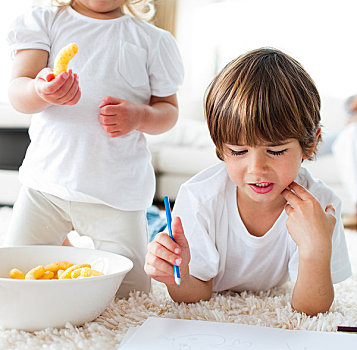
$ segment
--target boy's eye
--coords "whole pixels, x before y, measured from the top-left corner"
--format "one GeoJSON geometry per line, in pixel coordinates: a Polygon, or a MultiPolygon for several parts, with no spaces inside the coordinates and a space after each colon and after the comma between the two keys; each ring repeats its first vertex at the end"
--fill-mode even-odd
{"type": "Polygon", "coordinates": [[[284,154],[287,150],[288,149],[284,149],[282,150],[276,151],[268,150],[267,152],[273,155],[278,156],[284,154]]]}
{"type": "Polygon", "coordinates": [[[246,150],[239,151],[235,150],[231,150],[233,149],[230,150],[232,155],[234,156],[238,156],[246,154],[248,151],[246,150]]]}

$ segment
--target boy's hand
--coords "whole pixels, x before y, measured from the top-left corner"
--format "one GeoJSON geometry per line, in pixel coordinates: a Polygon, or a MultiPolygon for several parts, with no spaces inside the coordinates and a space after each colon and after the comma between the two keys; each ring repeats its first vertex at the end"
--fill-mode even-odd
{"type": "Polygon", "coordinates": [[[146,257],[144,269],[147,274],[152,278],[167,285],[175,285],[173,266],[173,264],[178,265],[180,269],[181,279],[189,275],[189,270],[188,266],[190,259],[190,251],[183,229],[181,221],[179,217],[174,217],[172,223],[172,228],[173,236],[176,242],[171,239],[167,233],[158,233],[153,241],[148,244],[148,251],[146,257]]]}
{"type": "Polygon", "coordinates": [[[98,118],[103,128],[107,133],[111,137],[115,137],[122,136],[136,129],[140,126],[145,115],[144,105],[135,103],[127,100],[124,100],[111,97],[105,97],[99,107],[100,109],[100,113],[98,118]]]}
{"type": "Polygon", "coordinates": [[[34,85],[37,95],[41,97],[45,101],[50,104],[57,105],[75,105],[79,100],[81,96],[81,92],[79,87],[79,83],[77,74],[73,74],[71,69],[67,72],[62,72],[59,76],[55,77],[51,69],[47,68],[43,68],[37,75],[34,80],[34,85]]]}
{"type": "Polygon", "coordinates": [[[288,214],[287,225],[288,230],[291,236],[298,246],[300,256],[309,258],[313,257],[319,259],[325,257],[330,258],[331,250],[331,240],[335,224],[336,224],[335,211],[332,205],[328,205],[324,210],[314,196],[303,187],[295,182],[292,182],[288,187],[296,193],[294,193],[287,189],[282,192],[282,195],[288,202],[285,207],[286,213],[288,214]]]}

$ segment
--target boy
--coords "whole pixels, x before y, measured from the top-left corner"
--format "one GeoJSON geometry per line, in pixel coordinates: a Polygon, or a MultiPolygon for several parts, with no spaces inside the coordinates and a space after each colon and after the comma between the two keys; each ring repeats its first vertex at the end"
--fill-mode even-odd
{"type": "Polygon", "coordinates": [[[341,282],[352,274],[340,214],[341,202],[331,190],[320,181],[313,179],[309,172],[300,166],[303,160],[313,158],[320,138],[320,97],[312,80],[299,63],[281,51],[263,48],[249,52],[228,64],[213,81],[208,91],[205,102],[205,113],[211,137],[216,147],[216,153],[223,162],[203,171],[181,186],[174,207],[173,234],[176,244],[164,233],[158,234],[148,247],[145,270],[149,276],[166,284],[171,297],[176,301],[191,302],[210,299],[212,292],[227,290],[239,291],[246,290],[258,291],[268,289],[283,283],[289,278],[295,283],[291,304],[295,310],[311,315],[328,311],[334,299],[333,283],[341,282]],[[175,286],[172,264],[179,265],[181,272],[181,286],[175,286]]]}

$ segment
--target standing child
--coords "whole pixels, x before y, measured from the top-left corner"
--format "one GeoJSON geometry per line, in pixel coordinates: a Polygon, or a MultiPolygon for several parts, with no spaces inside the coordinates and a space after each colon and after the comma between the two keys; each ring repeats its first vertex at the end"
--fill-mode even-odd
{"type": "Polygon", "coordinates": [[[14,207],[12,219],[6,240],[7,245],[47,244],[60,245],[72,229],[93,239],[96,248],[121,254],[133,260],[134,268],[127,275],[120,288],[118,296],[127,296],[130,290],[150,291],[150,281],[144,270],[144,263],[147,241],[146,209],[152,204],[155,184],[151,158],[143,133],[158,134],[170,129],[176,122],[178,115],[176,92],[183,77],[183,67],[176,43],[171,34],[123,12],[136,13],[136,6],[149,6],[148,0],[74,0],[68,6],[35,7],[28,13],[16,20],[8,36],[14,56],[13,74],[9,89],[10,102],[17,110],[24,113],[34,113],[29,131],[31,142],[20,170],[19,178],[23,186],[14,207]],[[79,51],[70,63],[73,71],[63,72],[55,78],[52,72],[55,57],[61,48],[72,42],[78,43],[79,51]]]}
{"type": "Polygon", "coordinates": [[[334,297],[333,283],[341,282],[352,274],[340,216],[341,202],[330,189],[301,166],[302,161],[313,157],[320,138],[320,98],[313,81],[298,62],[278,50],[264,48],[249,52],[228,64],[212,82],[205,100],[205,113],[212,140],[215,144],[217,155],[223,162],[203,171],[181,186],[174,206],[173,235],[175,242],[162,232],[148,246],[145,269],[149,276],[166,284],[171,297],[176,301],[193,302],[210,299],[212,292],[227,290],[239,291],[246,290],[258,291],[265,290],[284,283],[289,277],[295,283],[291,304],[296,310],[312,315],[329,310],[334,297]],[[172,264],[179,265],[181,272],[181,286],[175,286],[172,264]]]}

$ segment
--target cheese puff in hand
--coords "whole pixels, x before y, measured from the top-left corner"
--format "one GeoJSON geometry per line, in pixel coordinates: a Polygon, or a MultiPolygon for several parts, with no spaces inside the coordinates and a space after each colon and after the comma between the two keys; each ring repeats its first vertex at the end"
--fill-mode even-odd
{"type": "Polygon", "coordinates": [[[67,72],[68,63],[78,51],[78,45],[74,43],[68,45],[60,50],[56,57],[53,73],[49,68],[42,69],[35,78],[35,91],[44,101],[50,104],[61,105],[73,105],[77,103],[81,96],[77,74],[73,74],[71,69],[67,72]]]}
{"type": "Polygon", "coordinates": [[[66,71],[55,77],[51,69],[49,68],[43,68],[37,75],[34,80],[34,86],[36,94],[49,106],[54,105],[73,105],[77,104],[81,96],[81,91],[79,86],[79,82],[77,74],[73,73],[71,69],[68,72],[66,71]]]}
{"type": "Polygon", "coordinates": [[[78,50],[78,45],[75,43],[71,43],[61,49],[57,55],[55,59],[54,67],[54,71],[53,72],[54,76],[58,76],[61,73],[68,70],[67,69],[70,60],[77,54],[78,50]]]}

